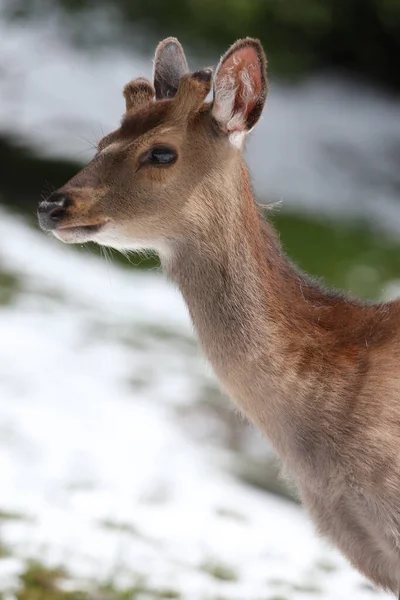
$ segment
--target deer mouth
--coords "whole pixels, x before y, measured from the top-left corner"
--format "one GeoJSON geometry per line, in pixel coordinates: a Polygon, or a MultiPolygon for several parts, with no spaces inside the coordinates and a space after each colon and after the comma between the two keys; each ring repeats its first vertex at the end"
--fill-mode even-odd
{"type": "Polygon", "coordinates": [[[82,243],[90,241],[94,241],[95,236],[104,228],[108,221],[106,220],[99,223],[87,225],[82,225],[60,226],[52,232],[57,238],[65,243],[82,243]]]}

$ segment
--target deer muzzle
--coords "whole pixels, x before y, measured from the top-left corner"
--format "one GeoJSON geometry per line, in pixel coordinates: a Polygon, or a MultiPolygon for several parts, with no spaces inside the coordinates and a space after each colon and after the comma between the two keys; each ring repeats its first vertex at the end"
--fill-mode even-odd
{"type": "Polygon", "coordinates": [[[53,192],[48,199],[41,202],[38,208],[38,216],[40,227],[46,231],[51,231],[56,229],[67,215],[68,208],[73,205],[73,200],[68,195],[57,192],[53,192]]]}

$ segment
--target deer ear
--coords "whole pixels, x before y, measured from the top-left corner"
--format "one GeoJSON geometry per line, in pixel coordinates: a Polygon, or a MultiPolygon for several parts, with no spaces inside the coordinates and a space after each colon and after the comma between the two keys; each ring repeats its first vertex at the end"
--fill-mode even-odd
{"type": "Polygon", "coordinates": [[[240,147],[247,133],[252,129],[259,119],[265,103],[267,92],[266,59],[260,41],[250,38],[246,38],[236,42],[222,58],[217,69],[214,84],[214,98],[212,112],[215,119],[225,133],[229,135],[229,139],[233,145],[240,147]]]}
{"type": "Polygon", "coordinates": [[[176,38],[171,37],[162,41],[158,46],[155,53],[154,64],[154,85],[156,93],[156,99],[172,98],[177,92],[181,76],[188,72],[188,66],[182,46],[176,38]]]}

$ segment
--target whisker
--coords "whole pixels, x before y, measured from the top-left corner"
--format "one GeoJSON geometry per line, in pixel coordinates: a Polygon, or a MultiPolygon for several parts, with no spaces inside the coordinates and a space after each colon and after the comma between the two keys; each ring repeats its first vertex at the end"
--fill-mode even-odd
{"type": "Polygon", "coordinates": [[[93,140],[80,135],[77,135],[78,138],[82,141],[88,144],[89,147],[96,150],[97,148],[97,144],[93,140]]]}
{"type": "Polygon", "coordinates": [[[261,202],[256,202],[257,206],[258,206],[262,209],[267,210],[273,211],[271,210],[276,210],[280,209],[283,203],[283,199],[281,199],[278,201],[266,204],[260,203],[261,202]]]}
{"type": "Polygon", "coordinates": [[[48,196],[57,189],[56,188],[53,184],[52,185],[49,181],[45,180],[40,196],[42,199],[43,200],[47,200],[48,196]]]}
{"type": "Polygon", "coordinates": [[[112,256],[110,249],[104,246],[100,246],[100,252],[103,257],[104,255],[104,259],[106,263],[108,272],[110,286],[112,286],[111,268],[112,256]]]}

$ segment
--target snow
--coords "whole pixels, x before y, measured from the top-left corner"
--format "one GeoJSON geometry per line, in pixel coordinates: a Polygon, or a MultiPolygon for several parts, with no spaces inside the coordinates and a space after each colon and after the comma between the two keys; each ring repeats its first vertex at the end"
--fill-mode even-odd
{"type": "Polygon", "coordinates": [[[194,342],[187,311],[178,293],[156,272],[140,273],[109,265],[90,254],[67,247],[28,226],[22,219],[2,210],[0,214],[0,269],[14,274],[19,281],[12,303],[0,305],[0,510],[19,511],[29,519],[1,524],[1,537],[13,547],[13,558],[0,560],[0,589],[13,588],[24,557],[37,557],[50,564],[63,563],[78,581],[114,577],[122,584],[142,575],[150,587],[174,589],[190,600],[238,599],[259,600],[281,596],[290,599],[322,597],[327,600],[383,598],[387,595],[365,588],[365,581],[339,555],[316,536],[301,507],[250,487],[227,473],[215,449],[195,441],[177,416],[179,407],[193,404],[202,386],[216,385],[194,342]],[[215,565],[227,568],[235,580],[224,580],[212,575],[215,565]]]}

